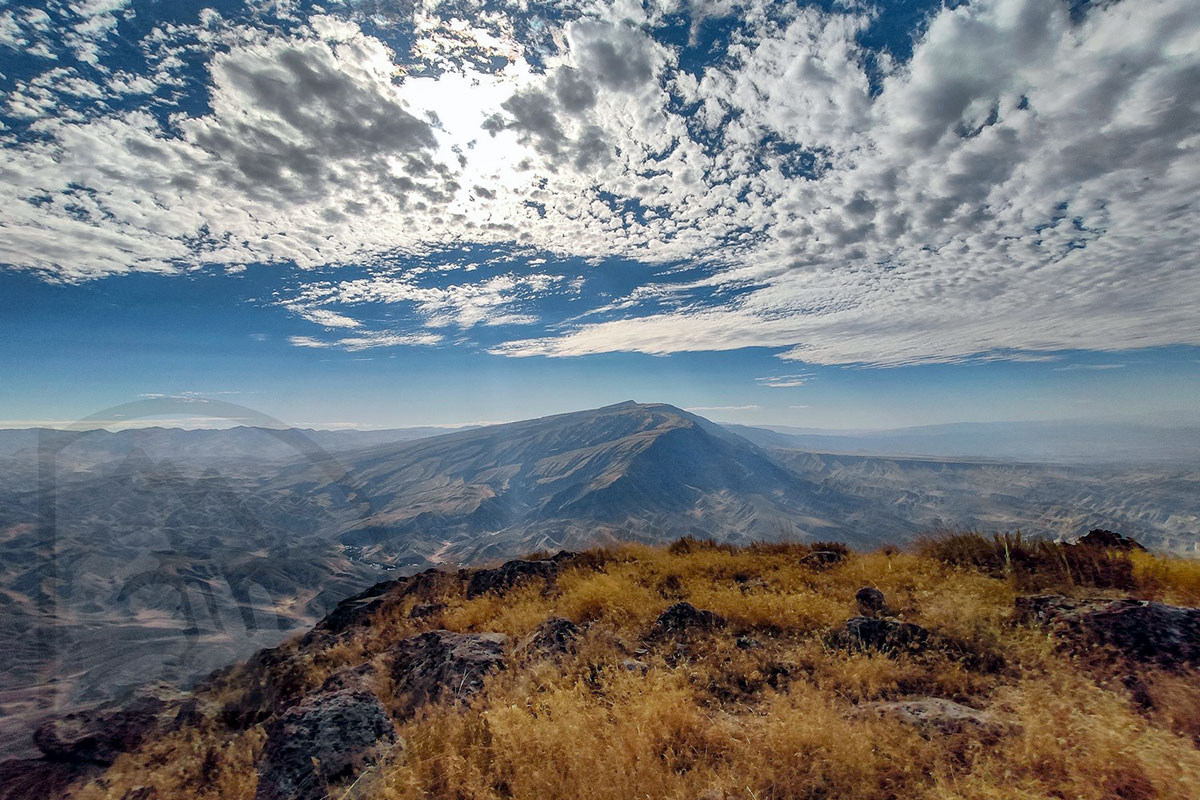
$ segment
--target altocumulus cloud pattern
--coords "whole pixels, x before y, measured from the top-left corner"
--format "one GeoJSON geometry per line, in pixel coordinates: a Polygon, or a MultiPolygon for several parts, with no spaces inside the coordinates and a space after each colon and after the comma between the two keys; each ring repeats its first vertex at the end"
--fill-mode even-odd
{"type": "Polygon", "coordinates": [[[1200,15],[1193,0],[980,0],[968,3],[582,2],[400,2],[159,4],[126,0],[81,0],[0,5],[3,75],[0,263],[56,281],[79,282],[132,272],[293,268],[300,279],[272,300],[315,325],[295,346],[352,348],[431,346],[482,324],[512,332],[491,351],[512,357],[776,347],[783,358],[821,364],[946,362],[981,357],[1030,358],[1049,351],[1200,344],[1200,285],[1195,266],[1200,234],[1200,15]],[[564,258],[600,269],[615,260],[639,266],[641,279],[617,293],[588,291],[589,272],[570,276],[550,267],[564,258]],[[357,312],[382,304],[415,309],[415,324],[383,329],[357,312]],[[472,246],[503,254],[504,271],[459,262],[445,255],[472,246]],[[574,315],[548,323],[538,311],[542,299],[575,296],[574,315]],[[328,267],[356,267],[344,280],[328,267]]]}

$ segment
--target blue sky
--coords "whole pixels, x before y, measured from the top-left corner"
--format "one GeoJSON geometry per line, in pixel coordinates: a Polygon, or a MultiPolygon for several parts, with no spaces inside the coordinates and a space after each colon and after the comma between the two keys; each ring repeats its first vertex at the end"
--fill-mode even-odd
{"type": "Polygon", "coordinates": [[[294,424],[384,426],[502,421],[633,399],[674,403],[722,421],[850,428],[1014,419],[1193,419],[1200,389],[1200,286],[1196,273],[1200,185],[1200,17],[1186,0],[1092,4],[1037,0],[864,3],[665,2],[445,3],[166,3],[85,0],[0,3],[0,227],[0,425],[71,421],[143,396],[209,396],[242,404],[294,424]]]}

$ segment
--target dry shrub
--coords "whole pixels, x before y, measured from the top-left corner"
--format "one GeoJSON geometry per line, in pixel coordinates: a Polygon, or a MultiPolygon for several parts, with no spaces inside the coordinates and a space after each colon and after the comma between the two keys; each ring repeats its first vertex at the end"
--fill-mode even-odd
{"type": "Polygon", "coordinates": [[[1075,545],[1039,539],[1028,539],[1019,534],[997,534],[987,537],[974,533],[961,533],[921,540],[917,547],[919,553],[947,564],[974,569],[995,577],[1008,577],[1022,590],[1036,590],[1075,586],[1132,590],[1137,587],[1130,552],[1118,549],[1075,545]]]}
{"type": "Polygon", "coordinates": [[[1139,596],[1169,603],[1192,606],[1200,605],[1200,559],[1168,558],[1136,551],[1130,554],[1139,596]]]}
{"type": "Polygon", "coordinates": [[[183,798],[190,800],[252,800],[257,784],[256,763],[261,754],[265,738],[262,728],[256,726],[241,734],[225,735],[210,729],[187,729],[169,734],[147,745],[137,753],[122,755],[104,774],[102,778],[81,788],[72,796],[74,800],[123,800],[128,797],[183,798]],[[151,791],[141,794],[135,792],[141,786],[151,791]]]}
{"type": "Polygon", "coordinates": [[[700,551],[711,551],[731,553],[736,552],[737,548],[733,545],[725,543],[719,543],[711,539],[701,539],[690,536],[680,538],[668,545],[667,552],[671,555],[685,555],[700,551]]]}

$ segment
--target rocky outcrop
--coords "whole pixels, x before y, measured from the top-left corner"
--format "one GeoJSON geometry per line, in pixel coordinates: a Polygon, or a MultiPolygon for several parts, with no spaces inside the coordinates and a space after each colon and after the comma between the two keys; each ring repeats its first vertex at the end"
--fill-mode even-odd
{"type": "Polygon", "coordinates": [[[1019,730],[1019,726],[1011,719],[994,713],[978,710],[943,698],[928,697],[896,702],[879,702],[863,704],[855,709],[853,716],[860,718],[878,717],[889,718],[912,726],[926,736],[964,734],[972,735],[985,740],[995,740],[1019,730]]]}
{"type": "Polygon", "coordinates": [[[378,693],[385,683],[387,670],[381,657],[376,658],[356,666],[343,669],[328,677],[322,685],[319,691],[324,693],[348,691],[378,693]]]}
{"type": "Polygon", "coordinates": [[[321,693],[305,700],[279,716],[268,728],[255,800],[320,800],[328,795],[330,786],[343,781],[352,780],[365,768],[379,761],[396,745],[396,735],[394,725],[377,697],[366,691],[339,691],[321,693]]]}
{"type": "Polygon", "coordinates": [[[320,634],[339,634],[351,629],[367,625],[371,618],[398,605],[404,598],[417,597],[432,603],[435,596],[450,589],[461,581],[460,574],[432,568],[418,574],[395,580],[378,583],[360,593],[340,602],[313,630],[306,638],[310,640],[320,634]]]}
{"type": "Polygon", "coordinates": [[[170,687],[159,686],[141,692],[119,707],[105,707],[95,710],[74,713],[44,722],[34,733],[34,743],[49,760],[73,763],[111,764],[120,754],[134,750],[156,731],[170,723],[178,711],[183,695],[170,687]]]}
{"type": "Polygon", "coordinates": [[[833,566],[843,561],[847,556],[847,551],[844,548],[840,549],[815,549],[806,555],[801,559],[801,563],[810,568],[815,569],[821,569],[833,566]]]}
{"type": "Polygon", "coordinates": [[[446,610],[446,604],[438,602],[432,603],[420,603],[413,606],[409,614],[409,618],[413,620],[425,619],[436,615],[446,610]]]}
{"type": "Polygon", "coordinates": [[[549,582],[556,578],[560,569],[561,561],[557,559],[545,560],[513,560],[493,569],[478,570],[471,574],[466,590],[466,598],[471,599],[492,592],[503,592],[524,581],[539,578],[549,582]]]}
{"type": "Polygon", "coordinates": [[[1103,529],[1093,529],[1076,541],[1078,545],[1125,550],[1130,551],[1135,550],[1145,552],[1146,548],[1134,539],[1115,532],[1103,529]]]}
{"type": "Polygon", "coordinates": [[[932,634],[926,629],[916,624],[886,619],[859,616],[849,619],[846,623],[844,629],[833,636],[836,644],[854,651],[876,650],[887,653],[925,650],[931,642],[932,634]]]}
{"type": "Polygon", "coordinates": [[[59,800],[64,797],[71,786],[99,774],[104,769],[100,764],[93,762],[79,764],[43,759],[15,759],[0,762],[0,800],[59,800]]]}
{"type": "Polygon", "coordinates": [[[1090,651],[1099,647],[1135,662],[1152,664],[1168,669],[1194,668],[1200,665],[1200,609],[1169,605],[1152,601],[1099,599],[1078,600],[1059,595],[1038,595],[1016,598],[1016,617],[1018,621],[1043,625],[1060,639],[1066,646],[1079,651],[1090,651]]]}
{"type": "Polygon", "coordinates": [[[986,672],[997,672],[1005,667],[1005,658],[998,653],[927,629],[917,624],[890,619],[860,616],[849,619],[843,628],[833,633],[827,641],[831,646],[855,652],[875,651],[892,656],[903,654],[922,656],[935,654],[955,660],[968,669],[986,672]]]}
{"type": "Polygon", "coordinates": [[[698,609],[687,602],[679,602],[666,609],[656,620],[651,630],[650,638],[661,638],[673,635],[701,632],[710,632],[725,626],[727,620],[712,611],[698,609]]]}
{"type": "Polygon", "coordinates": [[[493,670],[503,668],[503,657],[508,641],[507,635],[497,633],[465,634],[436,630],[402,640],[394,647],[392,673],[397,697],[401,698],[401,714],[413,715],[423,706],[442,699],[462,700],[482,688],[484,677],[493,670]]]}
{"type": "Polygon", "coordinates": [[[551,657],[571,650],[582,631],[578,625],[562,617],[551,617],[546,620],[517,644],[516,652],[523,656],[551,657]]]}

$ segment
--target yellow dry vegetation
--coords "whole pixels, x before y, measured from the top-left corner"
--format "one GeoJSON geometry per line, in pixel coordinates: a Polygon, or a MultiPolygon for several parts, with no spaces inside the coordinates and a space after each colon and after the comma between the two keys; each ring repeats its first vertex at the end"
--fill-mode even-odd
{"type": "MultiPolygon", "coordinates": [[[[436,627],[462,632],[502,632],[519,639],[553,615],[587,626],[575,652],[534,661],[515,655],[466,706],[435,705],[397,727],[403,742],[390,761],[329,795],[333,798],[518,798],[526,800],[629,800],[636,798],[783,800],[1068,798],[1090,800],[1200,797],[1200,680],[1144,667],[1136,700],[1118,676],[1062,651],[1043,631],[1012,623],[1013,598],[1031,587],[1074,595],[1132,596],[1200,604],[1200,563],[1137,553],[1109,579],[1111,564],[1079,567],[1073,556],[1038,550],[1018,570],[1012,555],[1030,542],[978,542],[930,540],[911,552],[852,553],[836,564],[822,564],[805,545],[732,548],[687,541],[665,549],[630,545],[598,552],[589,564],[568,568],[551,587],[538,580],[503,593],[467,600],[460,589],[443,593],[444,612],[427,620],[408,619],[415,598],[378,617],[352,637],[305,654],[294,680],[310,690],[332,673],[383,652],[401,638],[436,627]],[[968,644],[975,652],[1002,656],[1003,666],[978,667],[945,653],[904,654],[852,653],[830,646],[828,636],[855,613],[854,592],[865,585],[882,590],[892,614],[968,644]],[[1015,720],[1017,730],[995,742],[960,735],[926,734],[899,722],[852,713],[863,702],[922,696],[944,697],[1015,720]],[[657,614],[680,599],[728,618],[725,631],[676,645],[645,640],[657,614]]],[[[204,694],[223,712],[129,754],[76,795],[83,800],[122,800],[138,787],[154,787],[157,798],[252,800],[264,720],[246,721],[256,699],[243,685],[251,668],[242,668],[204,694]]]]}

